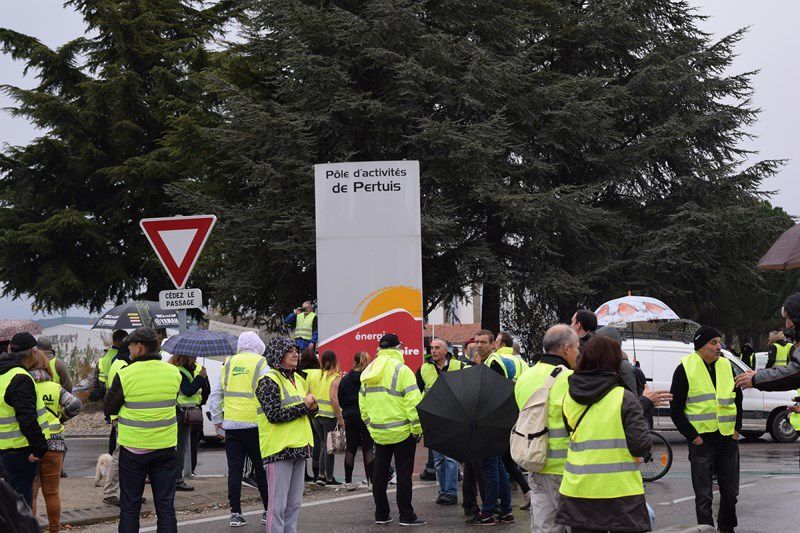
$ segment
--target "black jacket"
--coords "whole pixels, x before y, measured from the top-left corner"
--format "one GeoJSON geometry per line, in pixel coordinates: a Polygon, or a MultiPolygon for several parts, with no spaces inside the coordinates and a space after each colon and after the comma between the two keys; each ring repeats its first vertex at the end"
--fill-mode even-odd
{"type": "MultiPolygon", "coordinates": [[[[47,442],[38,421],[36,405],[37,399],[34,381],[28,376],[19,375],[12,378],[4,394],[3,401],[15,409],[15,417],[23,435],[28,440],[30,452],[37,458],[43,458],[47,450],[47,442]]],[[[0,376],[15,367],[25,369],[19,361],[19,355],[14,353],[2,353],[0,357],[0,376]]]]}
{"type": "MultiPolygon", "coordinates": [[[[198,390],[201,391],[201,400],[200,405],[204,405],[206,402],[210,393],[210,386],[208,378],[200,375],[195,376],[191,381],[182,371],[181,373],[181,378],[180,391],[184,396],[189,397],[193,396],[198,390]]],[[[186,370],[188,370],[190,374],[194,374],[195,365],[192,365],[191,368],[187,367],[186,370]]]]}
{"type": "MultiPolygon", "coordinates": [[[[683,365],[679,364],[674,372],[670,391],[673,396],[670,406],[672,420],[679,432],[685,437],[688,442],[692,442],[698,435],[697,431],[693,427],[684,413],[689,387],[687,376],[683,365]]],[[[735,431],[740,432],[742,425],[742,401],[743,397],[741,389],[737,388],[735,392],[735,403],[737,410],[735,426],[735,431]]],[[[717,431],[712,433],[706,433],[699,435],[705,440],[731,439],[728,437],[724,437],[717,431]]],[[[716,386],[715,366],[705,363],[713,385],[716,386]]]]}
{"type": "Polygon", "coordinates": [[[361,382],[360,381],[361,371],[350,370],[341,380],[338,390],[338,399],[342,412],[343,418],[360,418],[360,410],[358,402],[358,396],[361,382]]]}

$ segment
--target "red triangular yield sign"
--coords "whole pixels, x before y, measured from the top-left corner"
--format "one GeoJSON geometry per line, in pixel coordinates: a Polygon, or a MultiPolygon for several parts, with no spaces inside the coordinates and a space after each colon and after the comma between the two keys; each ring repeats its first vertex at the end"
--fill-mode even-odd
{"type": "Polygon", "coordinates": [[[197,216],[154,218],[140,220],[140,226],[145,234],[176,288],[183,288],[195,264],[216,221],[216,217],[212,215],[195,215],[197,216]]]}

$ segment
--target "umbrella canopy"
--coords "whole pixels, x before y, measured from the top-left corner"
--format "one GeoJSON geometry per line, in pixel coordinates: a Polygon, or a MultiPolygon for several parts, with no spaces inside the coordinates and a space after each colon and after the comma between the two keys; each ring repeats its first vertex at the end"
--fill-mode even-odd
{"type": "Polygon", "coordinates": [[[425,446],[460,461],[478,459],[502,454],[509,446],[510,431],[517,419],[518,411],[514,396],[514,383],[482,364],[458,371],[442,373],[417,407],[425,441],[425,446]]]}
{"type": "Polygon", "coordinates": [[[678,315],[660,300],[654,298],[641,296],[627,296],[606,302],[594,311],[598,319],[598,325],[625,324],[635,322],[644,322],[654,320],[670,320],[679,319],[678,315]]]}
{"type": "Polygon", "coordinates": [[[27,332],[33,335],[38,335],[43,331],[40,325],[31,320],[13,319],[8,320],[4,319],[0,321],[0,341],[4,341],[9,340],[17,333],[27,332]]]}
{"type": "Polygon", "coordinates": [[[757,268],[763,270],[787,270],[800,268],[800,224],[797,224],[783,233],[762,258],[758,263],[757,268]]]}
{"type": "Polygon", "coordinates": [[[97,320],[91,329],[133,329],[144,326],[149,326],[155,328],[177,328],[179,324],[177,311],[165,311],[160,308],[158,302],[152,301],[132,301],[115,307],[107,312],[97,320]]]}
{"type": "Polygon", "coordinates": [[[174,335],[167,339],[162,345],[162,350],[170,354],[195,357],[201,357],[224,356],[236,354],[237,342],[237,337],[228,333],[204,330],[198,330],[190,332],[174,335]]]}

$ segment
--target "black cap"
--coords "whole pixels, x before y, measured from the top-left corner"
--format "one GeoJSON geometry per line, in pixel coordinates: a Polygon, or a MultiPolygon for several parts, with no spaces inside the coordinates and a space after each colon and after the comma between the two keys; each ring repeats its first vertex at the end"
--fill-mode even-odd
{"type": "Polygon", "coordinates": [[[158,344],[158,338],[155,330],[147,325],[136,329],[125,338],[123,342],[130,344],[136,342],[134,343],[158,344]]]}
{"type": "Polygon", "coordinates": [[[713,339],[721,336],[720,332],[714,328],[709,326],[701,326],[696,332],[693,338],[695,350],[698,350],[704,346],[713,339]]]}
{"type": "Polygon", "coordinates": [[[398,337],[394,333],[390,333],[382,336],[379,342],[379,347],[383,349],[398,347],[401,343],[398,337]]]}
{"type": "Polygon", "coordinates": [[[30,349],[36,347],[37,342],[33,335],[27,332],[22,332],[14,335],[11,340],[9,346],[9,351],[14,352],[22,352],[30,349]]]}

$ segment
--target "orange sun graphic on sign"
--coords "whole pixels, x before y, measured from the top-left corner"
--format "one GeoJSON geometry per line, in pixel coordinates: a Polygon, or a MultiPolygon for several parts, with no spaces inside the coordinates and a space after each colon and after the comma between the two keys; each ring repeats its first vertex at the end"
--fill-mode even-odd
{"type": "Polygon", "coordinates": [[[363,306],[363,310],[359,321],[363,322],[382,314],[395,309],[404,309],[410,313],[414,318],[422,318],[422,295],[420,290],[413,287],[405,286],[390,286],[376,290],[365,297],[358,305],[357,310],[363,306]]]}

